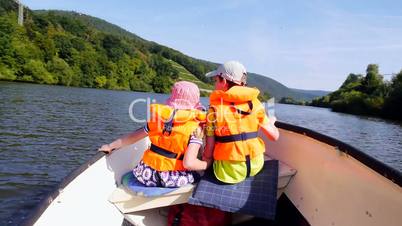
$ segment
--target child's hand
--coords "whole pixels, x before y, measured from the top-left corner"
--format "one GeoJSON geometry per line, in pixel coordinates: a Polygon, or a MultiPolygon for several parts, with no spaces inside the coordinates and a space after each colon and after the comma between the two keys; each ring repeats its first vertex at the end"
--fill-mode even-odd
{"type": "Polygon", "coordinates": [[[98,150],[98,151],[108,153],[106,154],[110,154],[114,149],[109,146],[111,145],[107,144],[104,144],[106,145],[102,145],[98,150]]]}
{"type": "Polygon", "coordinates": [[[279,131],[277,127],[275,126],[276,118],[275,116],[271,116],[273,117],[269,117],[269,120],[267,124],[261,125],[261,128],[264,133],[270,140],[274,141],[278,140],[279,136],[279,131]]]}
{"type": "Polygon", "coordinates": [[[270,116],[272,117],[269,117],[269,120],[270,124],[274,125],[277,120],[278,119],[274,116],[270,116]]]}

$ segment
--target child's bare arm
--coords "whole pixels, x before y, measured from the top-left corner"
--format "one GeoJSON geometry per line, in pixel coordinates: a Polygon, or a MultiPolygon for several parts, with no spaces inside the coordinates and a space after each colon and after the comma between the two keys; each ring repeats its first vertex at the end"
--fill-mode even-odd
{"type": "Polygon", "coordinates": [[[201,146],[200,144],[194,143],[190,143],[188,146],[184,157],[183,164],[184,167],[189,170],[206,170],[209,165],[208,161],[204,161],[200,160],[197,158],[199,150],[201,146]]]}
{"type": "Polygon", "coordinates": [[[198,159],[198,155],[201,147],[202,145],[202,141],[204,137],[204,131],[203,127],[199,127],[193,132],[192,137],[186,151],[183,162],[184,167],[189,170],[203,170],[207,169],[212,162],[211,160],[202,160],[198,159]]]}
{"type": "Polygon", "coordinates": [[[97,150],[105,152],[110,153],[115,149],[118,149],[127,145],[132,144],[146,137],[147,135],[143,128],[139,128],[133,132],[126,135],[122,137],[117,139],[111,143],[109,144],[102,145],[102,147],[97,150]]]}

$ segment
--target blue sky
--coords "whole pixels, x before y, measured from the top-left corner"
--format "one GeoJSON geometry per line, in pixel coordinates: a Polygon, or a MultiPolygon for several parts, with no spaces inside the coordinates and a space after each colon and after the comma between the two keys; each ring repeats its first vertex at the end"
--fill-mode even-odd
{"type": "MultiPolygon", "coordinates": [[[[349,73],[364,73],[366,66],[370,63],[377,63],[380,67],[380,72],[387,74],[399,72],[402,68],[402,0],[376,0],[349,0],[335,1],[313,0],[298,1],[284,0],[280,1],[248,0],[192,1],[188,0],[174,1],[138,1],[128,0],[112,1],[98,0],[94,1],[82,0],[22,0],[30,9],[50,9],[71,10],[102,18],[142,37],[173,48],[193,57],[219,63],[229,60],[239,60],[245,65],[248,71],[268,76],[291,88],[330,90],[338,89],[349,73]]],[[[388,80],[390,75],[383,76],[388,80]]]]}

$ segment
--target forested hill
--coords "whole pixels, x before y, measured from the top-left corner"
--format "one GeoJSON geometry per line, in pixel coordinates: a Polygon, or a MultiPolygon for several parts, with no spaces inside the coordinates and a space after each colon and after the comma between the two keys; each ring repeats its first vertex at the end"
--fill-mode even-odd
{"type": "MultiPolygon", "coordinates": [[[[63,11],[32,11],[25,8],[25,19],[23,27],[17,24],[17,4],[11,0],[0,0],[0,80],[20,81],[71,86],[129,90],[168,93],[173,82],[180,80],[189,80],[197,83],[201,88],[212,89],[211,82],[203,75],[207,72],[216,68],[218,64],[193,58],[171,48],[144,39],[104,20],[78,13],[63,11]]],[[[289,96],[295,99],[311,99],[312,95],[294,91],[271,79],[260,75],[250,73],[249,84],[260,88],[278,99],[284,96],[289,96]]]]}
{"type": "Polygon", "coordinates": [[[402,120],[402,70],[397,74],[392,77],[391,81],[385,81],[379,71],[379,66],[375,64],[368,64],[366,71],[366,75],[350,73],[344,82],[338,90],[320,98],[314,99],[311,104],[312,106],[328,107],[335,111],[355,114],[379,116],[394,119],[402,120]]]}

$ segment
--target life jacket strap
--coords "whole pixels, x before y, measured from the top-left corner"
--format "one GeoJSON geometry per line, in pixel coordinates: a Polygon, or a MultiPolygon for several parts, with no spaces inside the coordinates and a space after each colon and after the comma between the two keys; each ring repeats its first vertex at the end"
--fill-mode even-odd
{"type": "Polygon", "coordinates": [[[168,136],[169,135],[170,135],[172,131],[174,125],[173,120],[175,115],[177,111],[177,109],[174,109],[171,115],[168,120],[164,122],[164,125],[162,133],[164,136],[166,132],[168,136]]]}
{"type": "MultiPolygon", "coordinates": [[[[178,154],[174,153],[163,148],[157,146],[153,144],[151,144],[150,150],[158,154],[168,158],[177,159],[178,154]]],[[[181,155],[179,159],[177,160],[183,160],[184,156],[185,155],[181,155]]]]}
{"type": "Polygon", "coordinates": [[[231,102],[231,106],[237,111],[237,113],[244,115],[250,115],[252,113],[253,107],[252,101],[248,101],[249,111],[247,112],[242,110],[235,107],[235,103],[233,102],[231,102]]]}
{"type": "Polygon", "coordinates": [[[246,162],[247,172],[246,177],[249,177],[251,172],[251,164],[250,157],[248,154],[246,157],[246,162]]]}
{"type": "Polygon", "coordinates": [[[221,143],[225,143],[239,141],[244,141],[250,139],[257,138],[258,136],[258,132],[250,132],[246,133],[243,133],[234,135],[222,136],[215,136],[215,141],[221,143]]]}

